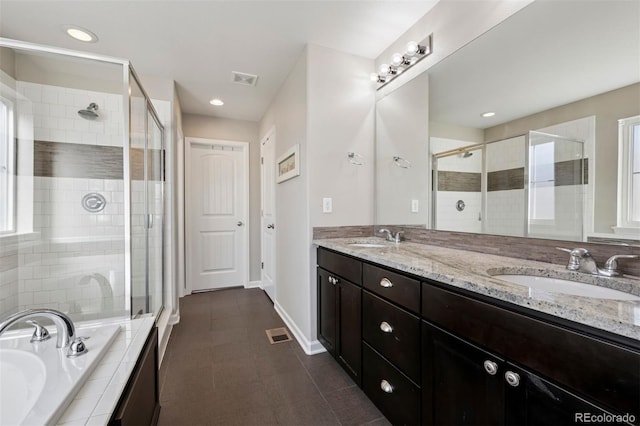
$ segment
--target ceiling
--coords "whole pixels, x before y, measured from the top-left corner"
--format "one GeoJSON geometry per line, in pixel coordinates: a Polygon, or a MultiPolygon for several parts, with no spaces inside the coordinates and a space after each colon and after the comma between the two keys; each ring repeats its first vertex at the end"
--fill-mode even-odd
{"type": "Polygon", "coordinates": [[[275,1],[157,0],[135,1],[44,1],[0,0],[0,36],[15,39],[128,59],[139,74],[175,80],[183,113],[256,121],[260,119],[307,44],[315,44],[372,59],[378,56],[436,4],[437,0],[391,1],[319,1],[303,0],[275,1]],[[67,24],[77,25],[93,31],[99,38],[98,43],[83,43],[69,38],[60,27],[67,24]],[[232,70],[259,76],[256,87],[232,84],[232,70]],[[226,101],[223,107],[214,107],[208,103],[214,96],[226,101]]]}

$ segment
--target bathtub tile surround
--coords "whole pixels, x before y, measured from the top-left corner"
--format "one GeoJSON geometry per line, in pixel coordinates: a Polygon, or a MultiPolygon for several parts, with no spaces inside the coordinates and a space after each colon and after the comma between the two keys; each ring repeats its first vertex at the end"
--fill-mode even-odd
{"type": "Polygon", "coordinates": [[[151,329],[154,325],[155,319],[151,316],[143,318],[118,322],[121,330],[105,355],[58,421],[57,425],[66,425],[91,424],[102,425],[107,424],[126,385],[138,359],[151,329]]]}
{"type": "Polygon", "coordinates": [[[334,250],[405,272],[474,292],[540,312],[582,324],[631,339],[640,340],[640,321],[637,315],[637,302],[599,299],[544,292],[539,293],[531,292],[528,287],[508,283],[492,277],[496,273],[521,273],[559,278],[569,275],[584,282],[596,283],[640,296],[640,280],[632,278],[624,278],[616,279],[617,284],[608,280],[579,273],[566,271],[562,266],[492,255],[486,252],[479,254],[472,252],[409,242],[404,242],[399,244],[389,243],[379,238],[370,238],[366,240],[384,244],[384,248],[365,248],[350,246],[356,239],[350,238],[316,239],[316,245],[334,250]]]}

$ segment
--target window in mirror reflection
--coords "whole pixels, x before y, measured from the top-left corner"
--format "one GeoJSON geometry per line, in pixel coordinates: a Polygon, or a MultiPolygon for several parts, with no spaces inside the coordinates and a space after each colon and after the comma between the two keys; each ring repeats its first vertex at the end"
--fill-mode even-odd
{"type": "Polygon", "coordinates": [[[618,213],[618,226],[613,229],[618,233],[638,233],[640,226],[640,115],[619,120],[619,142],[618,213]]]}

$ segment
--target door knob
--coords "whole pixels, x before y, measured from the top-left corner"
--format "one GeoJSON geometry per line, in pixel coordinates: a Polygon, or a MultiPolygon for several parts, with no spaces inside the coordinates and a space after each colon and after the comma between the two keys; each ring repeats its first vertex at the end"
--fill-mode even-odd
{"type": "Polygon", "coordinates": [[[269,224],[268,226],[267,224],[267,229],[273,229],[275,228],[274,224],[269,224]]]}
{"type": "Polygon", "coordinates": [[[243,226],[243,222],[242,221],[238,221],[237,224],[238,228],[239,227],[243,226]]]}

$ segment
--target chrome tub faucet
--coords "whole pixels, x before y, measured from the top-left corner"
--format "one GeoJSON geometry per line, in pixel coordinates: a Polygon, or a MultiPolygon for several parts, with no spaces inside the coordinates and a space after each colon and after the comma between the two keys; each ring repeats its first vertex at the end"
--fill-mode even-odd
{"type": "Polygon", "coordinates": [[[7,330],[14,325],[22,321],[28,322],[35,327],[35,331],[31,340],[32,342],[45,340],[49,338],[49,334],[47,330],[38,323],[32,320],[32,318],[42,317],[47,318],[54,322],[57,330],[57,348],[68,348],[66,356],[71,357],[78,356],[88,351],[82,342],[82,338],[76,338],[75,331],[75,327],[71,319],[65,314],[59,311],[52,309],[41,308],[39,309],[29,309],[16,313],[5,318],[0,323],[0,336],[7,330]]]}

